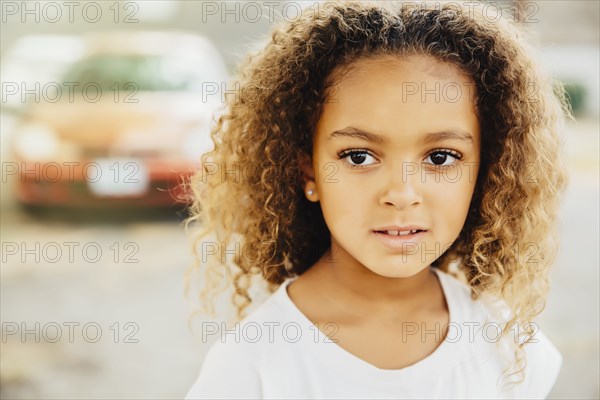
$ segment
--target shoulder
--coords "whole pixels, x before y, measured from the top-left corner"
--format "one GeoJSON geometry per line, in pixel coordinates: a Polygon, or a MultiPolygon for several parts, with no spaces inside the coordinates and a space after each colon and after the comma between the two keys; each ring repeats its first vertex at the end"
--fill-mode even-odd
{"type": "MultiPolygon", "coordinates": [[[[447,290],[448,300],[454,303],[454,307],[457,312],[458,323],[474,325],[475,329],[471,348],[476,351],[481,360],[485,360],[499,366],[505,366],[514,361],[514,350],[518,335],[514,332],[510,332],[504,337],[500,346],[496,346],[498,335],[498,329],[504,329],[506,323],[513,316],[505,301],[488,295],[482,295],[476,299],[472,299],[470,286],[449,274],[439,271],[447,290]]],[[[563,359],[561,353],[534,322],[535,332],[529,343],[524,346],[525,356],[525,380],[514,389],[518,398],[545,398],[552,389],[560,371],[563,359]]],[[[462,333],[467,332],[462,325],[458,328],[463,328],[462,333]]],[[[517,327],[522,331],[523,327],[517,327]]]]}
{"type": "Polygon", "coordinates": [[[262,393],[260,377],[251,357],[243,351],[243,348],[231,343],[223,343],[217,340],[211,347],[205,356],[199,376],[187,394],[185,399],[252,398],[260,398],[262,393]]]}
{"type": "MultiPolygon", "coordinates": [[[[185,399],[234,398],[261,398],[263,391],[261,380],[261,374],[266,356],[265,351],[275,350],[270,339],[273,335],[273,324],[282,318],[282,310],[277,299],[280,292],[275,292],[268,299],[245,318],[231,326],[223,324],[210,323],[210,335],[213,342],[204,358],[199,375],[187,395],[185,399]]],[[[208,337],[204,331],[202,337],[208,337]]]]}
{"type": "Polygon", "coordinates": [[[558,377],[562,364],[563,359],[561,353],[541,331],[538,331],[534,334],[532,342],[524,346],[526,357],[525,379],[517,388],[519,398],[538,399],[546,398],[553,387],[558,377]]]}

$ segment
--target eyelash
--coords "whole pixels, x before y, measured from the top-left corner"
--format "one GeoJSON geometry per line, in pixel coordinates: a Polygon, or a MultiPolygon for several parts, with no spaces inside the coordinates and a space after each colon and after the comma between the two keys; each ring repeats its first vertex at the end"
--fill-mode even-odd
{"type": "MultiPolygon", "coordinates": [[[[352,155],[359,154],[367,154],[375,158],[376,158],[369,150],[365,149],[348,149],[339,152],[337,157],[341,160],[346,158],[352,155]]],[[[448,149],[435,149],[426,156],[429,157],[434,154],[444,154],[449,155],[453,157],[458,161],[462,160],[462,155],[454,150],[448,149]]],[[[427,164],[439,169],[444,169],[449,168],[454,166],[454,164],[450,165],[443,165],[427,164]]],[[[347,164],[349,167],[357,169],[366,168],[370,165],[356,165],[348,163],[347,164]]]]}

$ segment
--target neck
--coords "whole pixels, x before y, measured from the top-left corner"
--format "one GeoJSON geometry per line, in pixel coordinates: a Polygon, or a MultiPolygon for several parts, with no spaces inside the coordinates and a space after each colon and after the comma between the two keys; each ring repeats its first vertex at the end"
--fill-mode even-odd
{"type": "Polygon", "coordinates": [[[326,288],[325,297],[340,309],[359,316],[384,316],[397,317],[403,315],[408,315],[423,309],[424,306],[428,307],[437,306],[440,300],[444,302],[443,293],[433,270],[431,267],[427,267],[413,276],[404,278],[391,278],[378,275],[355,260],[331,259],[331,255],[327,253],[307,272],[321,276],[319,280],[326,288]]]}

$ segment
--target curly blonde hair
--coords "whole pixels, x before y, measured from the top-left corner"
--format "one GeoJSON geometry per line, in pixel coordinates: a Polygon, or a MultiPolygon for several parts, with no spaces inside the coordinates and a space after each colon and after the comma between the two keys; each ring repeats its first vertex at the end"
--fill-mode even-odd
{"type": "MultiPolygon", "coordinates": [[[[516,322],[532,335],[531,321],[543,311],[549,286],[549,270],[556,255],[558,240],[557,215],[561,194],[569,180],[560,150],[559,128],[565,116],[570,116],[562,86],[540,71],[523,31],[510,19],[491,20],[484,13],[481,5],[464,8],[456,3],[412,6],[364,2],[327,2],[317,9],[307,9],[296,19],[276,26],[265,48],[245,58],[236,78],[237,92],[227,98],[225,110],[212,128],[214,150],[202,156],[203,167],[189,183],[194,199],[188,224],[193,225],[196,263],[188,275],[204,266],[204,287],[199,296],[203,310],[214,316],[214,297],[233,283],[232,299],[240,320],[254,299],[249,293],[254,276],[266,284],[270,294],[287,278],[304,273],[330,248],[331,239],[318,203],[312,203],[305,199],[298,154],[312,154],[312,135],[333,82],[331,75],[334,68],[349,66],[361,58],[387,54],[398,55],[424,54],[454,65],[469,75],[476,84],[476,108],[482,134],[480,170],[465,225],[456,241],[431,265],[449,273],[450,264],[457,261],[458,272],[471,288],[474,300],[485,292],[503,298],[513,315],[501,332],[504,336],[516,322]],[[197,247],[210,234],[216,235],[210,252],[197,247]],[[231,260],[227,260],[233,246],[238,246],[231,260]]],[[[527,341],[517,346],[517,371],[522,373],[526,364],[522,350],[527,341]]]]}

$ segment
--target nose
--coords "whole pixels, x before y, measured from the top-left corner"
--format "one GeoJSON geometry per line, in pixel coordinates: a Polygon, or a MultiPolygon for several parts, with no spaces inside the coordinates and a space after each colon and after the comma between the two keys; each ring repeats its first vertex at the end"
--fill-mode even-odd
{"type": "Polygon", "coordinates": [[[387,172],[387,176],[385,180],[385,184],[380,195],[380,204],[386,207],[394,207],[400,210],[422,202],[422,198],[420,191],[418,167],[413,163],[403,163],[400,167],[390,168],[387,172]]]}

